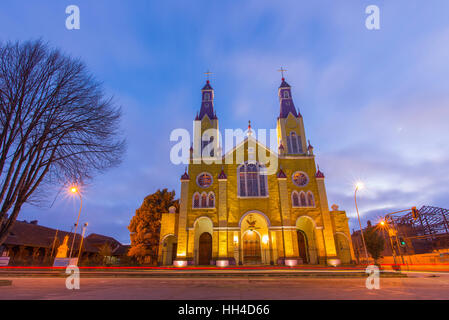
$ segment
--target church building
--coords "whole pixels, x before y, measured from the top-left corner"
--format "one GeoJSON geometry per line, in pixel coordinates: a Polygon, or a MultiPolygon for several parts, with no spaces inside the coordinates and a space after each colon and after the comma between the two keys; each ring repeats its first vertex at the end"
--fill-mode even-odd
{"type": "Polygon", "coordinates": [[[214,91],[208,79],[202,90],[202,104],[194,122],[194,128],[199,131],[201,140],[195,139],[190,152],[190,162],[186,171],[181,177],[180,209],[177,213],[174,208],[162,215],[159,249],[159,264],[180,266],[216,265],[223,267],[230,265],[330,265],[349,264],[355,261],[346,211],[340,211],[336,205],[329,209],[325,186],[325,176],[316,165],[313,148],[307,139],[302,116],[294,104],[290,85],[283,78],[278,90],[279,102],[279,112],[277,116],[277,152],[273,151],[255,138],[250,125],[245,138],[231,150],[222,155],[218,131],[218,119],[214,105],[214,91]],[[270,171],[265,159],[270,158],[270,171]],[[213,161],[204,161],[206,152],[208,159],[213,161]]]}

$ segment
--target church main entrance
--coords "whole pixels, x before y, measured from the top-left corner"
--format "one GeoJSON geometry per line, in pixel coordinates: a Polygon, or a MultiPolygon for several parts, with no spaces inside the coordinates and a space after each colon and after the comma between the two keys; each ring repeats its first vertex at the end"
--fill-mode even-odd
{"type": "Polygon", "coordinates": [[[297,230],[298,247],[299,253],[300,258],[302,259],[304,264],[305,264],[309,263],[308,259],[307,248],[307,238],[304,232],[300,230],[297,230]]]}
{"type": "Polygon", "coordinates": [[[199,249],[198,264],[201,265],[210,265],[210,262],[212,258],[212,236],[207,232],[203,232],[205,233],[202,233],[199,239],[199,246],[198,251],[199,249]]]}
{"type": "Polygon", "coordinates": [[[260,237],[258,233],[254,231],[249,231],[244,234],[243,239],[243,262],[246,264],[261,264],[261,250],[260,237]]]}

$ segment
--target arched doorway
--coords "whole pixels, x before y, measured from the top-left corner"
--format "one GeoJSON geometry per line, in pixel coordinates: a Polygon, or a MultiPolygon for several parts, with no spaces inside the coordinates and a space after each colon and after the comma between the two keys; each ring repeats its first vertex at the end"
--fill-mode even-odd
{"type": "Polygon", "coordinates": [[[305,233],[301,230],[297,230],[297,235],[298,247],[299,257],[302,259],[304,264],[308,264],[309,262],[308,255],[309,257],[308,250],[308,246],[307,237],[305,233]]]}
{"type": "Polygon", "coordinates": [[[177,247],[176,237],[173,235],[169,235],[164,239],[163,246],[163,255],[162,253],[163,259],[163,264],[166,265],[172,265],[174,260],[176,259],[177,247]]]}
{"type": "Polygon", "coordinates": [[[340,259],[342,264],[350,264],[351,262],[351,255],[349,243],[345,235],[341,233],[336,233],[335,236],[335,242],[337,253],[338,258],[340,259]]]}
{"type": "Polygon", "coordinates": [[[198,264],[201,265],[209,265],[212,258],[212,237],[209,232],[205,232],[200,235],[199,241],[199,245],[198,264]]]}
{"type": "Polygon", "coordinates": [[[258,233],[254,231],[250,230],[244,234],[243,239],[243,262],[246,264],[261,264],[261,250],[260,237],[258,233]]]}
{"type": "Polygon", "coordinates": [[[315,230],[316,226],[314,220],[308,216],[300,216],[296,222],[297,231],[296,236],[297,236],[296,243],[298,246],[298,256],[302,258],[303,263],[314,264],[319,264],[318,253],[315,230]]]}

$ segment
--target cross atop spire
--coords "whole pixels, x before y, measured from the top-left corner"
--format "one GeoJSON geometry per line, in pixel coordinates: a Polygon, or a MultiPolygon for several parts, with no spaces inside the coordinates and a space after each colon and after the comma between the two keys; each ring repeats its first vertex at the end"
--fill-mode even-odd
{"type": "Polygon", "coordinates": [[[249,119],[248,124],[248,134],[247,132],[248,136],[250,136],[252,135],[252,129],[251,122],[249,119]]]}
{"type": "Polygon", "coordinates": [[[206,76],[207,82],[209,82],[210,78],[209,80],[210,75],[214,74],[208,69],[206,73],[205,71],[204,73],[206,76]]]}
{"type": "Polygon", "coordinates": [[[288,71],[282,67],[277,71],[280,72],[281,72],[282,77],[282,81],[286,80],[285,79],[284,76],[284,72],[288,71]]]}

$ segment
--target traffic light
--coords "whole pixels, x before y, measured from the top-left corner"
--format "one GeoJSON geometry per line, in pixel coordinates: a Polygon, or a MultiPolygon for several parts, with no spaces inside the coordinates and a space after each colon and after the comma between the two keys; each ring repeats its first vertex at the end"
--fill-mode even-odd
{"type": "Polygon", "coordinates": [[[400,246],[404,247],[405,245],[406,247],[406,243],[403,237],[399,237],[399,240],[400,246]]]}
{"type": "Polygon", "coordinates": [[[414,220],[417,220],[419,216],[419,212],[416,207],[412,207],[412,216],[414,220]]]}

